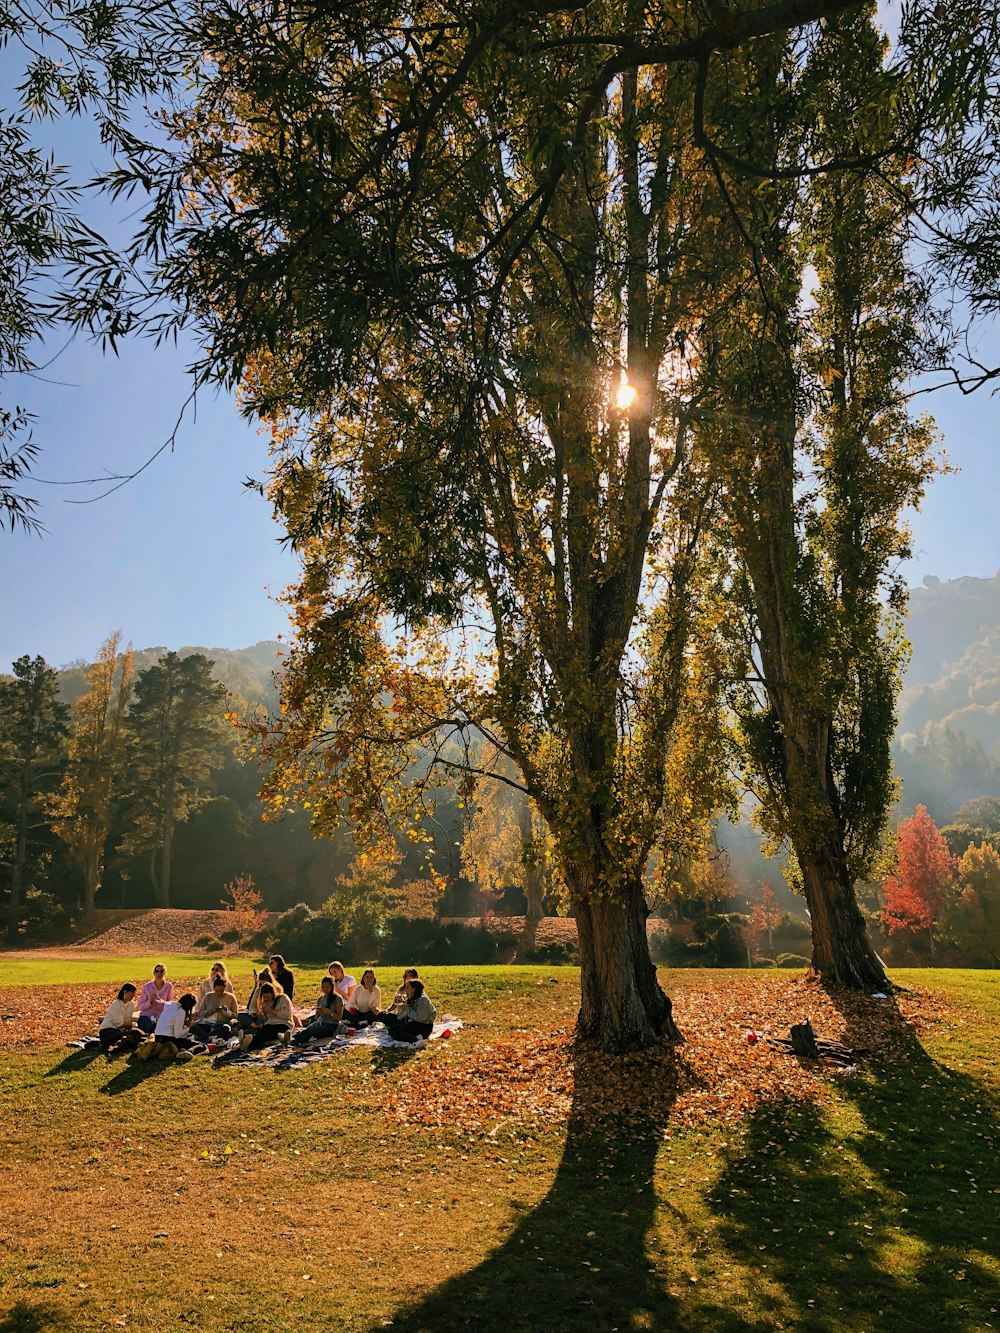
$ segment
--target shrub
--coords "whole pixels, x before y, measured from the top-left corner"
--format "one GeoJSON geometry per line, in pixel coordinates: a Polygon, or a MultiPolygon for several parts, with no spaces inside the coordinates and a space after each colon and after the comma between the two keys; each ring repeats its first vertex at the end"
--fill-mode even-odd
{"type": "Polygon", "coordinates": [[[717,918],[719,924],[706,941],[711,962],[718,966],[725,967],[745,966],[747,961],[747,949],[740,929],[750,920],[745,914],[733,913],[722,915],[717,918]]]}
{"type": "Polygon", "coordinates": [[[199,948],[207,948],[214,938],[214,937],[208,934],[203,934],[194,940],[194,947],[199,948]]]}
{"type": "Polygon", "coordinates": [[[655,965],[679,967],[691,965],[693,960],[691,951],[692,947],[697,948],[699,957],[704,955],[703,945],[692,946],[691,942],[673,931],[660,929],[651,933],[649,940],[650,956],[655,965]]]}
{"type": "Polygon", "coordinates": [[[787,911],[775,928],[773,933],[787,939],[799,939],[806,940],[810,938],[811,932],[809,924],[806,920],[787,911]]]}
{"type": "Polygon", "coordinates": [[[342,953],[350,953],[349,941],[345,940],[339,924],[324,914],[313,912],[306,904],[298,904],[280,917],[267,941],[267,951],[280,953],[315,963],[326,962],[342,953]]]}
{"type": "Polygon", "coordinates": [[[71,914],[63,902],[52,894],[30,886],[25,892],[20,907],[20,922],[24,936],[34,940],[43,940],[62,933],[68,929],[71,921],[71,914]]]}
{"type": "Polygon", "coordinates": [[[218,938],[212,938],[205,946],[207,952],[220,952],[224,950],[225,946],[224,942],[218,938]]]}
{"type": "Polygon", "coordinates": [[[218,938],[224,942],[229,944],[238,943],[241,937],[241,933],[239,929],[235,928],[229,928],[220,932],[218,938]]]}
{"type": "Polygon", "coordinates": [[[557,940],[544,943],[526,952],[525,958],[526,962],[553,965],[579,965],[580,960],[578,946],[572,941],[565,941],[557,940]]]}
{"type": "Polygon", "coordinates": [[[777,955],[776,963],[779,968],[808,968],[810,965],[810,959],[802,955],[784,952],[777,955]]]}
{"type": "Polygon", "coordinates": [[[753,959],[753,966],[756,968],[776,967],[776,963],[774,959],[767,957],[758,957],[753,959]]]}

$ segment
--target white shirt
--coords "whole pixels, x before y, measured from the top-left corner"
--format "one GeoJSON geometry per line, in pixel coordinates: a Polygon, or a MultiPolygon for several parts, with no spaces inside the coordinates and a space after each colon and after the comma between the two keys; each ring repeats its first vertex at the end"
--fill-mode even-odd
{"type": "Polygon", "coordinates": [[[125,1000],[114,999],[100,1023],[99,1030],[103,1030],[111,1028],[120,1029],[128,1028],[133,1024],[135,1016],[135,1000],[134,995],[131,999],[125,1000]]]}
{"type": "Polygon", "coordinates": [[[382,1000],[380,987],[376,984],[373,989],[369,990],[359,985],[355,991],[350,1003],[358,1012],[363,1014],[375,1010],[381,1010],[382,1000]]]}
{"type": "Polygon", "coordinates": [[[169,1037],[174,1039],[190,1035],[186,1023],[187,1016],[184,1009],[178,1001],[171,1001],[165,1004],[155,1028],[155,1036],[169,1037]]]}
{"type": "Polygon", "coordinates": [[[351,987],[355,985],[355,980],[353,976],[346,974],[341,980],[334,980],[334,988],[347,1001],[351,987]]]}

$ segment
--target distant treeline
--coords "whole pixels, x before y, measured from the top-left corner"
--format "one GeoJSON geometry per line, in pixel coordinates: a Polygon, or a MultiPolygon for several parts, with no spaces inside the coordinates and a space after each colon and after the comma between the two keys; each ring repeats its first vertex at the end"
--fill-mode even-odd
{"type": "MultiPolygon", "coordinates": [[[[56,671],[39,658],[20,658],[13,675],[0,679],[0,890],[27,926],[45,932],[64,914],[87,906],[136,907],[168,902],[174,907],[214,907],[234,875],[251,875],[270,911],[323,904],[349,873],[356,849],[347,828],[331,840],[313,837],[306,814],[293,811],[278,823],[261,820],[260,768],[236,756],[237,736],[223,714],[277,708],[281,643],[264,641],[244,650],[151,648],[126,654],[115,637],[95,663],[76,662],[56,671]],[[185,717],[192,726],[182,754],[172,754],[164,729],[185,717]]],[[[894,764],[903,789],[894,820],[924,805],[939,825],[948,825],[964,803],[1000,794],[1000,582],[993,579],[928,580],[912,594],[909,627],[914,652],[902,695],[894,764]]],[[[443,788],[428,827],[434,838],[429,850],[400,843],[397,882],[417,881],[433,870],[447,881],[440,909],[461,916],[483,904],[462,868],[463,815],[452,792],[443,788]]],[[[758,835],[747,825],[722,823],[717,834],[734,894],[748,895],[768,876],[785,908],[797,906],[781,881],[781,865],[762,856],[758,835]]],[[[526,902],[518,886],[492,897],[495,911],[519,913],[526,902]]]]}

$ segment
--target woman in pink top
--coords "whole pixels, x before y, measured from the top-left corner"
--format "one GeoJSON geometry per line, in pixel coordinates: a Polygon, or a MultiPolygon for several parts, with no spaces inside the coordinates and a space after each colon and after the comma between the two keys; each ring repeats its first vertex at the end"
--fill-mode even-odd
{"type": "Polygon", "coordinates": [[[166,979],[166,969],[161,963],[154,967],[152,980],[145,983],[139,995],[137,1027],[147,1034],[152,1034],[165,1004],[174,999],[174,991],[172,983],[166,979]]]}

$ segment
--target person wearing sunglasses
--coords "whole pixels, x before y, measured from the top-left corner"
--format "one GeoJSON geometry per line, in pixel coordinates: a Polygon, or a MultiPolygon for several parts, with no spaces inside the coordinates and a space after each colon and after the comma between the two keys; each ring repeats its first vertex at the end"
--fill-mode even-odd
{"type": "Polygon", "coordinates": [[[144,984],[139,996],[137,1026],[149,1036],[155,1032],[157,1023],[163,1011],[164,1005],[174,1000],[174,989],[172,983],[166,979],[166,969],[164,965],[158,964],[154,967],[152,979],[144,984]]]}

